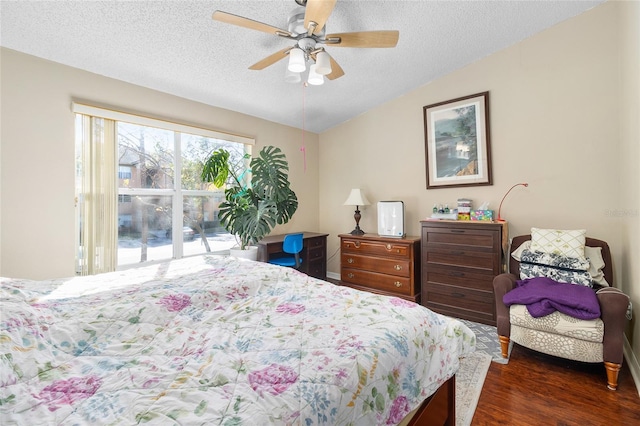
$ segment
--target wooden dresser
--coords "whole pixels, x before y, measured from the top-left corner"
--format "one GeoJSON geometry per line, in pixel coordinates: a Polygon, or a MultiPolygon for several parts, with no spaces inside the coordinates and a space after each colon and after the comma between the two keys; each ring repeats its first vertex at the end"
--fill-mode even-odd
{"type": "Polygon", "coordinates": [[[420,238],[416,237],[394,238],[380,236],[376,234],[366,234],[358,236],[343,233],[340,237],[341,261],[341,284],[358,289],[386,295],[392,295],[416,302],[420,302],[420,271],[419,264],[420,238]]]}
{"type": "Polygon", "coordinates": [[[422,304],[430,309],[446,315],[496,326],[495,305],[492,278],[504,271],[508,240],[507,223],[471,221],[421,221],[421,232],[422,304]]]}

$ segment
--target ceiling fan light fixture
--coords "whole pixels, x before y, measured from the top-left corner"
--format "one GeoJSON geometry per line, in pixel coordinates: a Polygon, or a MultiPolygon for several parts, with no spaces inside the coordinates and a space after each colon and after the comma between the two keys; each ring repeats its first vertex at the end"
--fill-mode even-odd
{"type": "Polygon", "coordinates": [[[305,62],[305,54],[303,50],[299,48],[295,47],[295,48],[291,49],[289,53],[289,57],[288,70],[292,72],[301,72],[305,71],[306,67],[305,62]]]}
{"type": "Polygon", "coordinates": [[[330,57],[328,53],[323,50],[323,51],[317,53],[316,58],[316,72],[321,75],[327,75],[331,73],[331,68],[330,57]]]}
{"type": "Polygon", "coordinates": [[[285,72],[285,82],[290,83],[297,83],[301,82],[301,77],[300,73],[291,71],[287,68],[285,72]]]}
{"type": "MultiPolygon", "coordinates": [[[[337,0],[295,0],[298,6],[290,14],[288,20],[289,31],[258,21],[218,10],[213,13],[213,20],[270,34],[295,41],[295,46],[285,48],[268,56],[249,67],[250,70],[262,70],[289,56],[286,68],[293,73],[305,73],[307,68],[307,61],[315,65],[314,70],[308,80],[312,84],[322,84],[325,76],[332,81],[346,74],[335,59],[325,52],[323,47],[315,47],[319,44],[340,47],[373,48],[388,48],[397,46],[400,31],[395,30],[373,31],[363,31],[329,34],[325,34],[327,21],[334,9],[337,0]]],[[[286,78],[292,82],[298,79],[292,75],[286,78]]],[[[306,78],[300,74],[301,81],[306,78]]]]}
{"type": "Polygon", "coordinates": [[[324,76],[318,73],[317,70],[317,64],[314,64],[310,66],[308,78],[308,83],[312,85],[322,85],[324,82],[324,76]]]}

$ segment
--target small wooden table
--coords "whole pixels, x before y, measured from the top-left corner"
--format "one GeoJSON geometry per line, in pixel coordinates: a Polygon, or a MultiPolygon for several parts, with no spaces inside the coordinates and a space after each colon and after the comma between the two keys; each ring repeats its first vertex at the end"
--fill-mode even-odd
{"type": "MultiPolygon", "coordinates": [[[[329,234],[310,232],[303,232],[303,248],[300,256],[303,260],[299,270],[307,275],[324,280],[326,280],[327,258],[326,252],[327,248],[327,237],[329,234]]],[[[267,263],[271,256],[276,256],[283,253],[282,246],[284,238],[286,234],[280,234],[278,235],[270,235],[262,239],[258,244],[258,260],[267,263]]]]}

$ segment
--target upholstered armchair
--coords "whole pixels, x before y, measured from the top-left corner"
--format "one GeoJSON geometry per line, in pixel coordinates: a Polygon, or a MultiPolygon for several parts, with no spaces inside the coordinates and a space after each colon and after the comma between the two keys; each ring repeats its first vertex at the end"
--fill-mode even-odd
{"type": "MultiPolygon", "coordinates": [[[[557,311],[551,314],[537,318],[531,316],[524,305],[516,305],[506,306],[503,300],[504,295],[516,287],[516,281],[519,280],[520,262],[510,255],[525,242],[531,240],[531,234],[513,238],[509,259],[509,273],[504,273],[495,277],[493,282],[495,297],[498,333],[503,357],[507,358],[510,341],[546,354],[583,362],[594,363],[603,362],[607,373],[608,388],[614,391],[617,387],[618,374],[623,362],[623,335],[629,303],[629,297],[614,287],[594,288],[600,308],[601,318],[589,320],[581,320],[557,311]]],[[[609,246],[605,241],[586,237],[585,246],[596,248],[600,247],[604,266],[601,270],[607,283],[613,285],[613,271],[609,246]]]]}

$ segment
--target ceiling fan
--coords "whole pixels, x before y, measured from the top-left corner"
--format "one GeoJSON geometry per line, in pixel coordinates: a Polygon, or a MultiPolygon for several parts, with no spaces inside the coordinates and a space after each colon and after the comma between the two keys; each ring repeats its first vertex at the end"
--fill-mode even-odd
{"type": "Polygon", "coordinates": [[[216,10],[213,14],[213,19],[222,22],[264,32],[296,41],[295,45],[283,49],[265,58],[250,66],[250,70],[261,70],[289,56],[288,71],[295,74],[299,78],[299,73],[305,71],[307,62],[312,61],[309,71],[309,84],[322,84],[325,75],[331,81],[344,75],[344,71],[338,64],[326,51],[324,47],[317,46],[322,44],[335,47],[376,48],[386,48],[395,47],[399,38],[399,31],[394,30],[382,31],[366,31],[330,34],[325,34],[325,25],[335,6],[337,0],[294,0],[297,4],[305,7],[294,10],[289,17],[287,30],[282,29],[247,18],[216,10]]]}

